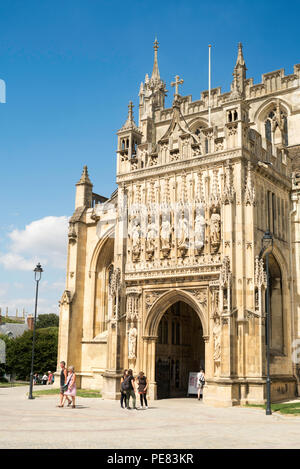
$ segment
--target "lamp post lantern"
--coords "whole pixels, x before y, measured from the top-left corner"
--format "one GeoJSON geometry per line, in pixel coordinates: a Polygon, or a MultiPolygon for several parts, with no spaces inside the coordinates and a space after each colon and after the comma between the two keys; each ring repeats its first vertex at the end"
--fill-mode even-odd
{"type": "Polygon", "coordinates": [[[272,415],[271,406],[271,392],[270,369],[270,285],[269,262],[269,255],[272,251],[273,247],[273,237],[271,231],[267,230],[264,235],[262,239],[262,253],[265,253],[266,277],[267,277],[266,302],[266,351],[267,367],[266,390],[267,396],[266,411],[266,415],[272,415]]]}
{"type": "Polygon", "coordinates": [[[34,277],[36,284],[35,308],[34,321],[33,328],[33,332],[32,353],[31,367],[30,380],[30,386],[28,399],[34,399],[32,394],[33,386],[33,372],[34,360],[35,342],[36,322],[37,308],[38,292],[39,282],[41,279],[42,274],[43,270],[40,263],[39,262],[34,270],[34,277]]]}

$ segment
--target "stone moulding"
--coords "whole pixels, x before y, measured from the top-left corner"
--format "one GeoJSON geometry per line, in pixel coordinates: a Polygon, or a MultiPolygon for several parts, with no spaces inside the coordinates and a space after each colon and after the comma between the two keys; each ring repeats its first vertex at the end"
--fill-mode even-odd
{"type": "Polygon", "coordinates": [[[122,182],[132,182],[133,179],[137,180],[146,178],[152,176],[152,177],[161,174],[169,173],[173,176],[174,171],[189,170],[193,168],[199,167],[206,166],[213,163],[223,163],[230,159],[230,160],[242,158],[242,148],[235,149],[230,149],[230,151],[218,152],[218,155],[212,154],[208,156],[202,156],[195,158],[181,160],[180,162],[172,162],[165,164],[156,165],[154,169],[145,168],[140,170],[138,170],[134,173],[130,172],[131,173],[119,174],[117,177],[117,183],[119,184],[122,182]]]}
{"type": "Polygon", "coordinates": [[[155,271],[129,272],[125,273],[125,281],[129,281],[137,279],[145,278],[149,279],[150,278],[156,278],[161,277],[162,279],[167,278],[174,278],[195,276],[199,277],[199,276],[203,277],[207,276],[211,277],[212,276],[219,276],[219,269],[216,269],[216,266],[212,266],[210,269],[205,266],[206,268],[205,270],[194,268],[196,269],[175,269],[165,270],[163,269],[155,271]]]}

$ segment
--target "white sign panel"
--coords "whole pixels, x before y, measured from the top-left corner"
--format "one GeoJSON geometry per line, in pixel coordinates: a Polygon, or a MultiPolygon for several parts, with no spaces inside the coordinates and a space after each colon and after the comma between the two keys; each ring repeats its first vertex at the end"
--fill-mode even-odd
{"type": "Polygon", "coordinates": [[[192,394],[196,394],[198,393],[197,384],[197,378],[198,372],[190,372],[189,374],[188,391],[188,395],[192,394]]]}

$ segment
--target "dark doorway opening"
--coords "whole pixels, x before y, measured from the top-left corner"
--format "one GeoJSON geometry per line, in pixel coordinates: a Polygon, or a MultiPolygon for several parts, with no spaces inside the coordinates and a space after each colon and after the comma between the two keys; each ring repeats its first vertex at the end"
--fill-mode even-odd
{"type": "Polygon", "coordinates": [[[180,301],[173,304],[164,314],[160,322],[158,330],[158,338],[156,346],[156,362],[155,377],[157,385],[157,398],[160,399],[171,397],[182,397],[187,396],[189,372],[199,372],[200,367],[204,368],[205,360],[205,347],[203,337],[203,331],[201,322],[196,312],[186,303],[180,301]]]}

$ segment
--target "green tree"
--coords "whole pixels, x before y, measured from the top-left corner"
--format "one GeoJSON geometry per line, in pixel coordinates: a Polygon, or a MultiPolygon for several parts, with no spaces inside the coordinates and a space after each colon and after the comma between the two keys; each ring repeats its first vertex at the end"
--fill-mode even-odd
{"type": "Polygon", "coordinates": [[[0,340],[4,341],[6,348],[6,363],[0,363],[0,382],[3,381],[5,381],[4,376],[5,373],[9,373],[10,370],[8,369],[7,362],[7,351],[8,345],[11,339],[6,335],[2,334],[0,334],[0,340]]]}
{"type": "Polygon", "coordinates": [[[36,328],[40,329],[43,328],[54,327],[58,327],[59,325],[59,316],[53,313],[49,313],[51,314],[42,314],[38,316],[36,324],[36,328]]]}
{"type": "MultiPolygon", "coordinates": [[[[8,369],[14,373],[17,379],[27,380],[30,375],[33,331],[26,331],[23,335],[14,339],[10,339],[7,345],[7,350],[6,357],[8,369]]],[[[47,328],[36,330],[35,354],[34,359],[34,373],[41,373],[43,374],[49,370],[53,371],[56,369],[57,357],[58,331],[58,327],[51,327],[47,328]]]]}

